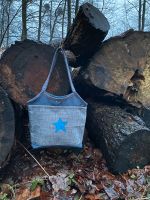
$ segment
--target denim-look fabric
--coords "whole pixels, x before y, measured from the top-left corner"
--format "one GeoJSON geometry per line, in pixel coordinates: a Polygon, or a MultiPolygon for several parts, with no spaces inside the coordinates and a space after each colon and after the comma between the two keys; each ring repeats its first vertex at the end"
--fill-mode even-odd
{"type": "Polygon", "coordinates": [[[70,70],[68,64],[67,59],[63,50],[61,49],[65,62],[69,80],[71,86],[72,92],[71,94],[63,96],[56,96],[51,94],[46,91],[51,74],[55,66],[57,55],[59,49],[57,49],[54,55],[51,68],[47,79],[44,84],[40,93],[35,97],[28,102],[28,107],[30,127],[31,142],[32,148],[55,147],[57,146],[62,147],[71,147],[82,148],[85,124],[86,118],[87,104],[77,93],[73,85],[70,70]]]}

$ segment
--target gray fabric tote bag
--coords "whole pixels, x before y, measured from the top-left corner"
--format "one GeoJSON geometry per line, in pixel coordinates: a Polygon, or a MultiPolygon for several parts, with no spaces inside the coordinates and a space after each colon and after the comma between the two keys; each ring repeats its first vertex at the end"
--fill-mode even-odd
{"type": "Polygon", "coordinates": [[[49,81],[56,62],[58,52],[60,49],[59,47],[55,52],[52,63],[48,77],[45,82],[40,93],[32,99],[28,101],[28,106],[29,118],[30,128],[31,144],[33,148],[54,147],[69,147],[82,148],[85,124],[86,118],[87,104],[78,94],[75,89],[72,81],[71,74],[67,59],[64,51],[62,48],[61,51],[64,59],[68,77],[72,92],[70,94],[62,96],[58,96],[51,94],[46,91],[48,86],[49,81]]]}

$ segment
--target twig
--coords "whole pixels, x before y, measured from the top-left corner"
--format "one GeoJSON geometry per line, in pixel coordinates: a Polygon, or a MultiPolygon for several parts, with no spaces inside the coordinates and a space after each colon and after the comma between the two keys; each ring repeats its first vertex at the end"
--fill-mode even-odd
{"type": "Polygon", "coordinates": [[[40,167],[48,177],[49,179],[50,176],[46,170],[44,168],[39,162],[31,153],[30,151],[26,149],[26,148],[22,143],[17,140],[17,143],[30,155],[40,167]]]}

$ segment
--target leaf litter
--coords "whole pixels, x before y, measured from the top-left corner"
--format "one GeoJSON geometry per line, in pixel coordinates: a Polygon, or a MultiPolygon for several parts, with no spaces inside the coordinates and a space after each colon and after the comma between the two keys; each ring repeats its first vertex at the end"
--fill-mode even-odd
{"type": "Polygon", "coordinates": [[[29,149],[30,154],[18,144],[9,163],[0,173],[0,200],[85,200],[123,200],[150,200],[150,166],[146,166],[142,170],[138,167],[123,174],[117,175],[112,174],[107,168],[106,163],[100,150],[98,149],[87,139],[84,149],[80,152],[71,150],[50,149],[34,150],[30,148],[29,149]]]}

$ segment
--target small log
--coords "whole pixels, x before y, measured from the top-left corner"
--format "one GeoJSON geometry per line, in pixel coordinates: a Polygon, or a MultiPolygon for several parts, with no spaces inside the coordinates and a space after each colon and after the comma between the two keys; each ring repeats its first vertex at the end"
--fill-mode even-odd
{"type": "Polygon", "coordinates": [[[116,106],[110,106],[100,103],[96,103],[92,100],[89,100],[89,107],[87,121],[87,127],[89,135],[96,145],[102,150],[107,162],[109,169],[115,173],[121,173],[127,171],[128,169],[138,167],[136,166],[142,167],[150,162],[150,129],[146,127],[145,123],[140,118],[129,113],[116,106]]]}
{"type": "MultiPolygon", "coordinates": [[[[5,51],[0,61],[0,82],[2,86],[6,91],[11,99],[15,102],[21,105],[26,105],[27,101],[39,93],[48,75],[55,49],[52,46],[28,40],[21,42],[17,42],[5,51]]],[[[59,54],[57,64],[49,84],[48,91],[58,95],[63,95],[69,93],[69,86],[68,79],[65,67],[63,58],[61,54],[59,54]]]]}
{"type": "Polygon", "coordinates": [[[13,107],[8,97],[8,96],[5,91],[1,88],[0,89],[0,169],[6,164],[13,146],[14,142],[15,126],[15,120],[13,107]]]}
{"type": "Polygon", "coordinates": [[[80,74],[81,78],[86,84],[122,97],[129,103],[139,108],[143,106],[150,108],[150,32],[140,32],[131,30],[120,36],[112,38],[104,42],[102,46],[92,58],[87,68],[81,70],[80,74]]]}
{"type": "Polygon", "coordinates": [[[106,36],[108,32],[110,27],[108,22],[106,18],[97,8],[92,5],[88,3],[86,3],[81,6],[67,35],[63,43],[63,47],[67,50],[69,50],[73,52],[77,59],[77,65],[85,65],[90,57],[95,53],[98,47],[99,47],[106,36]]]}

